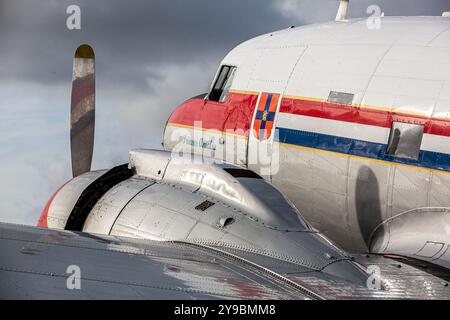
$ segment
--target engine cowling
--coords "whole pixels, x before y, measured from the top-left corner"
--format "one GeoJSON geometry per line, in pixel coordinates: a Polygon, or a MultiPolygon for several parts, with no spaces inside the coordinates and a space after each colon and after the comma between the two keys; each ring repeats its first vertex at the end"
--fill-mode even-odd
{"type": "Polygon", "coordinates": [[[297,209],[272,185],[251,171],[235,166],[191,155],[187,158],[173,156],[169,151],[141,150],[130,150],[130,169],[125,165],[107,171],[103,170],[86,173],[71,180],[62,187],[51,200],[46,211],[47,227],[103,234],[164,241],[184,241],[245,251],[266,255],[310,269],[324,272],[356,282],[365,284],[367,274],[352,262],[349,256],[312,228],[301,216],[297,209]]]}

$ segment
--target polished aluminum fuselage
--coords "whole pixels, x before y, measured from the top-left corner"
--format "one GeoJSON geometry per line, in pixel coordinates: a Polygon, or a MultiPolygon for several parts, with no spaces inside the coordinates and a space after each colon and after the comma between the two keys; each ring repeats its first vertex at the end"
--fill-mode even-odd
{"type": "Polygon", "coordinates": [[[240,44],[223,59],[221,65],[231,65],[237,68],[227,100],[222,103],[223,120],[219,117],[221,104],[201,99],[187,101],[178,108],[169,120],[164,135],[165,148],[169,150],[176,148],[220,159],[224,159],[257,171],[276,186],[289,198],[312,225],[347,249],[362,251],[375,248],[377,252],[389,252],[388,243],[412,255],[433,260],[449,260],[450,216],[447,212],[450,205],[450,61],[450,19],[442,17],[381,17],[380,29],[370,29],[364,19],[328,23],[284,30],[261,36],[240,44]],[[393,120],[424,126],[419,159],[415,161],[388,156],[386,151],[393,120]],[[271,135],[268,139],[261,140],[251,132],[255,129],[258,105],[265,93],[277,95],[278,102],[271,135]],[[269,146],[270,163],[250,158],[261,145],[269,146]],[[187,120],[194,113],[197,120],[203,120],[203,127],[199,129],[187,120]],[[194,142],[183,145],[187,135],[194,142]],[[236,147],[227,148],[232,140],[236,147]],[[227,130],[233,127],[242,131],[227,130]],[[345,100],[350,93],[352,100],[345,100]]]}

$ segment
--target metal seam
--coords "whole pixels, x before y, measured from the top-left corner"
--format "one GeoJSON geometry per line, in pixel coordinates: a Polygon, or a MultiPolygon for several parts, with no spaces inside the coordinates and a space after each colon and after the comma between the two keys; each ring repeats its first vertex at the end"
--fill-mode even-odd
{"type": "Polygon", "coordinates": [[[210,252],[221,257],[227,258],[230,260],[241,263],[241,265],[245,265],[249,266],[272,279],[282,283],[294,289],[309,298],[315,300],[325,300],[325,298],[320,295],[301,285],[285,277],[280,274],[246,259],[216,248],[200,244],[187,241],[171,241],[174,243],[182,244],[197,247],[210,252]]]}

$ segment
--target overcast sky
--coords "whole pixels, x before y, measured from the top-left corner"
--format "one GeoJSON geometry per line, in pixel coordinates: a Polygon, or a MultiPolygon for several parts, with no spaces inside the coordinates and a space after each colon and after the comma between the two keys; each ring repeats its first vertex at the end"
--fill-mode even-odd
{"type": "MultiPolygon", "coordinates": [[[[128,150],[135,147],[161,148],[163,124],[176,106],[185,99],[206,91],[220,61],[230,49],[239,43],[257,35],[291,26],[333,20],[338,6],[338,0],[165,0],[155,1],[121,0],[70,1],[50,0],[0,0],[0,221],[35,224],[44,205],[55,189],[71,176],[68,127],[71,84],[72,55],[77,46],[83,43],[91,44],[96,54],[96,126],[95,146],[93,169],[104,168],[127,162],[128,150]],[[81,30],[67,30],[66,25],[66,9],[71,3],[81,7],[81,30]]],[[[444,11],[450,11],[450,0],[353,0],[350,5],[349,17],[364,17],[369,4],[378,4],[386,15],[439,15],[444,11]]]]}

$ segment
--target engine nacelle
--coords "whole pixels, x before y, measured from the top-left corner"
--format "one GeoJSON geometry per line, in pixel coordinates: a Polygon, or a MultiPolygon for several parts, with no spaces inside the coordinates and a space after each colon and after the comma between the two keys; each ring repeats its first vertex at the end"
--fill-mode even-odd
{"type": "Polygon", "coordinates": [[[347,254],[336,247],[328,240],[310,227],[297,210],[275,187],[250,170],[194,156],[177,157],[166,151],[146,150],[131,150],[130,155],[130,169],[125,165],[106,171],[89,172],[73,179],[61,188],[50,201],[45,214],[48,227],[102,234],[166,241],[187,241],[201,244],[257,253],[297,264],[301,267],[324,272],[356,282],[365,284],[367,274],[352,262],[347,254]]]}

